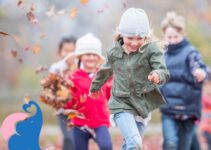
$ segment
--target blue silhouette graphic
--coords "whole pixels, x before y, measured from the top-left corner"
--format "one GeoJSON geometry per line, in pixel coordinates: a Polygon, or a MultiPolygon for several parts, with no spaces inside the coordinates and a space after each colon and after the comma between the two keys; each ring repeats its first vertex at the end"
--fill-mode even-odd
{"type": "Polygon", "coordinates": [[[39,143],[39,138],[42,126],[43,121],[42,116],[42,112],[39,106],[36,102],[32,101],[31,100],[28,104],[24,104],[22,108],[25,112],[30,113],[32,113],[27,109],[33,106],[35,106],[36,110],[35,114],[33,116],[29,117],[26,119],[17,123],[16,126],[16,133],[10,137],[8,144],[9,150],[41,150],[39,143]]]}

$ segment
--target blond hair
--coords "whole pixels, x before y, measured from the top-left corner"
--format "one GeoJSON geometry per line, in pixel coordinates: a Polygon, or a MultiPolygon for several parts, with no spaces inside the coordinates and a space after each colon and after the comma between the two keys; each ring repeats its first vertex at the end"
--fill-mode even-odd
{"type": "MultiPolygon", "coordinates": [[[[156,43],[156,44],[161,51],[164,52],[165,50],[165,46],[166,48],[165,44],[166,45],[164,41],[160,40],[154,35],[153,30],[152,28],[149,33],[145,38],[145,44],[143,46],[149,43],[156,43]]],[[[123,40],[123,36],[117,31],[116,32],[114,35],[114,41],[117,41],[115,42],[122,40],[123,40]]]]}
{"type": "Polygon", "coordinates": [[[168,12],[163,20],[161,24],[161,27],[164,33],[168,27],[171,27],[177,30],[179,33],[184,34],[185,34],[185,30],[186,26],[185,19],[184,17],[176,14],[176,12],[175,12],[171,11],[173,12],[168,12]]]}

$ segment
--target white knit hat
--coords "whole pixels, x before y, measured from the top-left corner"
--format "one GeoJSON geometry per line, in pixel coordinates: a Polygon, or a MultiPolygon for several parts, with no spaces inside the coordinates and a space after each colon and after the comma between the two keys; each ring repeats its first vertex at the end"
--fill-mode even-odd
{"type": "Polygon", "coordinates": [[[78,39],[76,43],[76,49],[74,53],[70,53],[69,55],[64,58],[64,60],[66,60],[72,57],[72,58],[80,56],[84,54],[92,53],[98,55],[102,60],[106,59],[102,56],[102,44],[100,40],[91,33],[89,33],[85,35],[78,39]]]}
{"type": "Polygon", "coordinates": [[[124,36],[139,36],[143,38],[147,36],[148,35],[150,31],[150,27],[148,17],[144,10],[137,8],[130,8],[124,12],[121,18],[120,23],[117,30],[118,30],[118,32],[124,36]]]}

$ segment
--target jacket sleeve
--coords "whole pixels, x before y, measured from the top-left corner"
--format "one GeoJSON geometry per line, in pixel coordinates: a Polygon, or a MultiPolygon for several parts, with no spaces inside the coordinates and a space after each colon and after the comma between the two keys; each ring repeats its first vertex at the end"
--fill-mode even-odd
{"type": "Polygon", "coordinates": [[[191,53],[190,53],[188,57],[190,71],[193,75],[195,71],[195,70],[199,69],[199,68],[204,70],[206,74],[206,76],[205,80],[209,79],[209,78],[211,74],[210,70],[205,64],[203,61],[201,56],[199,52],[195,51],[191,53]]]}
{"type": "Polygon", "coordinates": [[[170,74],[166,67],[166,66],[163,53],[160,50],[157,46],[153,46],[152,49],[152,53],[150,57],[150,63],[152,70],[150,74],[156,72],[154,73],[158,73],[160,78],[160,83],[158,84],[163,84],[169,80],[170,76],[170,74]]]}
{"type": "Polygon", "coordinates": [[[101,65],[100,69],[98,71],[95,76],[93,80],[90,88],[90,92],[92,92],[99,91],[105,82],[111,77],[113,73],[113,68],[112,70],[111,64],[109,60],[109,56],[107,56],[105,63],[101,65]]]}

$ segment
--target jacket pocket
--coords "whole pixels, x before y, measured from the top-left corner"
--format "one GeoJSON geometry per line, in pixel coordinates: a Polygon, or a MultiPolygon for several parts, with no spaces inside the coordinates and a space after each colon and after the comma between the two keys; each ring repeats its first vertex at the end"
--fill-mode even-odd
{"type": "Polygon", "coordinates": [[[115,88],[112,88],[112,93],[114,96],[121,97],[130,97],[130,92],[128,91],[122,91],[115,88]]]}

